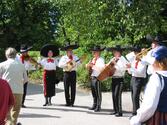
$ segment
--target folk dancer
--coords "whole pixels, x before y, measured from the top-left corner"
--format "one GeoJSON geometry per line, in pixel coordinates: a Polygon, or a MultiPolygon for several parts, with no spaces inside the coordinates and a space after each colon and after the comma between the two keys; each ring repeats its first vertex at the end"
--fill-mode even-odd
{"type": "Polygon", "coordinates": [[[76,73],[77,67],[80,63],[79,58],[75,55],[73,54],[73,50],[78,48],[79,46],[76,44],[70,44],[69,40],[65,45],[65,46],[61,48],[61,50],[66,51],[66,55],[62,56],[59,62],[58,66],[61,68],[63,68],[64,73],[64,77],[63,79],[64,83],[65,97],[66,102],[66,106],[72,106],[72,107],[74,106],[76,91],[76,73]]]}
{"type": "Polygon", "coordinates": [[[58,47],[52,44],[47,44],[43,46],[40,52],[41,56],[45,57],[38,63],[44,68],[43,76],[44,88],[44,90],[45,102],[43,106],[52,105],[51,99],[55,94],[55,84],[58,84],[56,83],[60,81],[57,81],[56,74],[56,67],[58,66],[58,62],[56,58],[55,57],[59,55],[59,52],[58,47]]]}
{"type": "Polygon", "coordinates": [[[104,59],[100,56],[101,52],[102,51],[105,49],[99,46],[95,46],[92,48],[91,49],[93,57],[93,58],[87,65],[86,63],[86,67],[89,71],[91,76],[91,90],[93,98],[93,105],[90,109],[90,110],[94,110],[95,112],[99,112],[101,109],[101,103],[102,99],[101,90],[101,83],[97,78],[97,77],[101,72],[104,68],[105,67],[105,63],[104,59]]]}
{"type": "Polygon", "coordinates": [[[122,116],[122,91],[124,80],[125,71],[127,70],[126,65],[128,62],[122,54],[123,48],[120,47],[120,45],[116,45],[116,46],[111,48],[107,48],[107,50],[113,52],[114,58],[111,59],[111,60],[114,64],[115,70],[116,68],[115,72],[112,77],[112,94],[113,104],[114,112],[110,114],[112,115],[116,115],[114,116],[118,117],[122,116]]]}
{"type": "Polygon", "coordinates": [[[167,48],[163,46],[162,46],[152,53],[152,55],[155,60],[153,63],[154,72],[150,78],[148,83],[147,84],[144,94],[144,99],[142,102],[141,106],[137,111],[137,115],[133,116],[130,120],[130,124],[133,125],[140,125],[144,123],[147,125],[166,125],[167,121],[167,80],[167,48]]]}
{"type": "Polygon", "coordinates": [[[128,61],[131,63],[127,64],[128,72],[132,75],[131,80],[131,94],[133,106],[133,110],[132,115],[136,115],[137,114],[137,110],[140,106],[140,102],[139,102],[141,90],[142,90],[142,87],[144,87],[146,83],[146,71],[147,65],[146,65],[142,63],[141,63],[140,59],[139,59],[135,56],[141,52],[141,48],[139,46],[135,46],[133,50],[134,55],[135,55],[133,59],[134,60],[128,61]]]}

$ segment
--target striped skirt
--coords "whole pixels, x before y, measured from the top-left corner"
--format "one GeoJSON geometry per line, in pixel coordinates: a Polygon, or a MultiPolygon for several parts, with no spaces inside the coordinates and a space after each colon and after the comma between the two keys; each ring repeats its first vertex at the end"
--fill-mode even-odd
{"type": "Polygon", "coordinates": [[[144,125],[167,125],[167,113],[163,113],[158,111],[157,110],[154,114],[144,125]]]}

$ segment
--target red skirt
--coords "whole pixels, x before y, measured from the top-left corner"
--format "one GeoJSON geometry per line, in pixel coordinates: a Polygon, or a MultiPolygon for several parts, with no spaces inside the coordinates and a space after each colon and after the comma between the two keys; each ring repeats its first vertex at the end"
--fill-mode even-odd
{"type": "Polygon", "coordinates": [[[167,113],[163,113],[158,111],[156,111],[152,117],[144,124],[149,125],[167,125],[167,113]]]}

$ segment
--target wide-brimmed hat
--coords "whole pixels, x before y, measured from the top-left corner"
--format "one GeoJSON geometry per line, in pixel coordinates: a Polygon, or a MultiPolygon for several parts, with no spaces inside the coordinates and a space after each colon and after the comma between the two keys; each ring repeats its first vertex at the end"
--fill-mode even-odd
{"type": "Polygon", "coordinates": [[[117,45],[114,47],[109,47],[105,49],[108,51],[113,51],[111,52],[116,51],[122,52],[122,51],[126,49],[120,46],[121,45],[117,45]]]}
{"type": "Polygon", "coordinates": [[[96,45],[92,47],[91,46],[90,51],[102,51],[106,48],[98,45],[96,45]]]}
{"type": "Polygon", "coordinates": [[[62,51],[66,51],[70,49],[73,50],[78,48],[79,46],[77,43],[73,44],[70,43],[70,40],[67,40],[64,46],[62,47],[61,48],[62,51]]]}
{"type": "Polygon", "coordinates": [[[51,51],[53,52],[53,57],[60,55],[59,54],[59,49],[56,45],[52,44],[45,44],[41,49],[40,51],[40,55],[44,57],[48,57],[48,52],[51,51]]]}
{"type": "Polygon", "coordinates": [[[134,46],[132,49],[132,51],[137,52],[141,52],[141,47],[139,46],[134,46]]]}
{"type": "Polygon", "coordinates": [[[28,51],[33,48],[31,47],[33,46],[29,46],[26,44],[21,44],[20,47],[20,53],[23,53],[28,51]]]}

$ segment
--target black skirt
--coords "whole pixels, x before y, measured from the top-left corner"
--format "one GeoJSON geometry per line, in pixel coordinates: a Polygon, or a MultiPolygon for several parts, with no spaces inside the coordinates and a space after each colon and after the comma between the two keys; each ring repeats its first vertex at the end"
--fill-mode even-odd
{"type": "Polygon", "coordinates": [[[55,95],[55,81],[56,77],[55,79],[56,75],[54,74],[56,74],[55,70],[44,70],[43,78],[44,84],[44,96],[47,97],[51,97],[55,95]]]}

